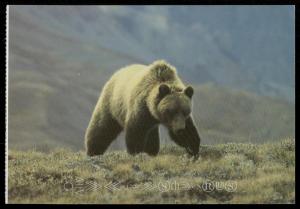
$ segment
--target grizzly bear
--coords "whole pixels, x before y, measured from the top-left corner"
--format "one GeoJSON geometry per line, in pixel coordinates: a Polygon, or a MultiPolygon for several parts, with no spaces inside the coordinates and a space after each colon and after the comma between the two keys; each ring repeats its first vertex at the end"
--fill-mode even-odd
{"type": "Polygon", "coordinates": [[[94,110],[85,135],[85,141],[86,151],[88,156],[99,155],[103,154],[111,143],[119,134],[123,129],[125,133],[127,152],[133,155],[144,152],[152,156],[158,155],[160,145],[158,124],[162,124],[167,128],[171,139],[177,144],[185,148],[188,153],[194,156],[198,156],[200,143],[200,138],[197,129],[194,124],[191,114],[191,109],[192,105],[191,101],[194,91],[191,86],[185,86],[177,75],[176,69],[164,60],[158,60],[147,66],[139,64],[134,64],[123,68],[116,72],[105,85],[94,110]]]}

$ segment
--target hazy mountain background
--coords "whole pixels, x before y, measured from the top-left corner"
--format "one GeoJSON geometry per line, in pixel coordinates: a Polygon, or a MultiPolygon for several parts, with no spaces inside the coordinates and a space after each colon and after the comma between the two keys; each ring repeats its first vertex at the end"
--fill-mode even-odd
{"type": "MultiPolygon", "coordinates": [[[[204,144],[235,142],[257,142],[277,140],[286,137],[294,137],[295,133],[295,14],[293,6],[25,6],[9,6],[9,93],[8,142],[10,148],[24,149],[35,147],[70,147],[77,150],[83,149],[84,133],[102,87],[107,79],[119,68],[132,63],[148,64],[157,59],[165,59],[176,67],[182,80],[193,85],[195,89],[193,113],[204,144]]],[[[124,144],[122,133],[118,140],[113,143],[112,148],[123,148],[124,144]]],[[[161,138],[163,142],[170,142],[164,131],[161,138]]]]}

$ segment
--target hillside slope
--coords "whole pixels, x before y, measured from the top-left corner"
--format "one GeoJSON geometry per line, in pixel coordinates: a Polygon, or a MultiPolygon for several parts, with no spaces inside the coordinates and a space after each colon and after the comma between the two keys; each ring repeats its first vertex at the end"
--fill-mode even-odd
{"type": "Polygon", "coordinates": [[[61,57],[71,55],[79,59],[84,53],[64,46],[64,41],[60,40],[61,35],[72,38],[76,42],[84,42],[89,45],[102,47],[134,57],[146,63],[163,58],[168,60],[179,68],[183,70],[183,77],[190,82],[197,83],[211,81],[222,85],[249,90],[262,95],[270,95],[294,101],[294,76],[295,68],[294,61],[295,31],[294,27],[295,15],[293,6],[174,6],[81,6],[63,6],[49,5],[29,6],[15,5],[10,7],[10,14],[22,18],[22,25],[15,26],[10,20],[11,27],[19,27],[19,34],[26,36],[32,36],[34,41],[19,40],[16,45],[28,45],[35,49],[35,41],[42,41],[41,45],[44,51],[56,48],[61,57]],[[30,27],[27,23],[34,23],[37,28],[30,27]],[[50,33],[55,39],[49,38],[50,33]]]}
{"type": "MultiPolygon", "coordinates": [[[[295,105],[280,99],[274,99],[250,93],[237,86],[236,90],[225,89],[223,85],[230,83],[250,84],[257,87],[254,77],[261,75],[261,62],[255,64],[256,73],[246,73],[227,52],[220,50],[219,44],[230,49],[231,38],[238,35],[227,30],[230,28],[237,33],[238,20],[242,15],[237,8],[227,8],[177,7],[173,11],[172,7],[143,7],[87,7],[65,6],[28,6],[12,5],[9,11],[9,63],[8,140],[10,149],[29,149],[35,146],[42,149],[60,147],[66,147],[78,150],[83,148],[84,133],[101,90],[106,80],[119,68],[133,63],[148,64],[156,58],[165,58],[177,67],[179,76],[186,82],[190,81],[195,90],[193,113],[204,144],[232,142],[262,142],[266,140],[274,141],[284,137],[294,137],[295,127],[295,105]],[[167,31],[171,30],[172,38],[156,32],[165,29],[164,25],[153,25],[153,20],[157,20],[157,24],[162,24],[166,20],[167,31]],[[207,80],[218,84],[206,84],[207,80]],[[226,27],[219,21],[224,19],[226,27]],[[135,13],[139,18],[132,19],[135,13]],[[233,21],[231,27],[228,18],[233,21]],[[236,11],[231,14],[225,11],[236,11]],[[213,11],[212,15],[207,11],[213,11]],[[213,16],[211,20],[207,18],[213,16]]],[[[285,66],[287,71],[281,70],[274,71],[275,80],[282,77],[289,94],[293,94],[292,67],[286,64],[288,59],[274,59],[268,63],[273,66],[285,66]],[[275,63],[281,60],[280,65],[275,63]]],[[[281,31],[281,33],[269,40],[268,45],[281,38],[285,41],[276,41],[274,53],[289,52],[290,37],[284,35],[287,30],[281,31]]],[[[284,7],[282,15],[276,16],[278,22],[267,26],[274,31],[283,26],[290,30],[290,24],[282,22],[285,18],[291,21],[292,17],[289,7],[284,7]]],[[[251,55],[255,55],[253,44],[247,45],[245,39],[250,35],[241,29],[242,35],[235,40],[242,38],[244,47],[250,47],[247,56],[242,56],[242,48],[238,48],[238,55],[246,59],[251,55]]],[[[278,14],[279,8],[263,9],[252,7],[261,20],[268,21],[262,17],[278,14]]],[[[112,146],[114,148],[125,148],[122,134],[112,146]]],[[[263,30],[253,39],[257,41],[269,35],[267,30],[263,30]]],[[[162,143],[170,142],[162,127],[162,143]]],[[[267,84],[264,79],[272,79],[268,72],[259,82],[267,84]]],[[[247,14],[242,21],[249,21],[250,8],[245,8],[247,14]]],[[[263,52],[267,57],[270,53],[263,52]]]]}
{"type": "Polygon", "coordinates": [[[259,145],[251,144],[232,143],[201,147],[200,158],[195,161],[184,154],[183,150],[177,147],[168,146],[163,148],[157,157],[150,157],[144,153],[133,157],[122,151],[109,152],[102,156],[88,158],[81,152],[73,152],[62,148],[49,153],[30,151],[25,152],[10,150],[8,158],[8,199],[10,203],[93,203],[97,204],[110,203],[124,203],[128,204],[141,203],[194,203],[198,204],[207,203],[295,203],[295,139],[287,139],[276,143],[268,143],[259,145]]]}
{"type": "Polygon", "coordinates": [[[24,149],[32,147],[34,145],[43,145],[46,143],[50,146],[57,146],[61,145],[73,148],[78,148],[82,146],[83,135],[91,113],[103,84],[111,75],[110,69],[117,69],[122,66],[138,62],[135,58],[95,45],[91,42],[71,37],[63,33],[60,33],[47,25],[40,24],[41,19],[35,19],[30,14],[17,10],[10,11],[10,34],[9,79],[9,146],[12,148],[24,149]],[[113,62],[108,62],[108,60],[113,60],[113,62]]]}

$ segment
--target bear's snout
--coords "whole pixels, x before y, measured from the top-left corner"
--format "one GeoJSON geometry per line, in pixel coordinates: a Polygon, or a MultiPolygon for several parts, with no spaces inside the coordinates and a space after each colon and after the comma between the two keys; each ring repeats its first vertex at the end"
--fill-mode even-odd
{"type": "Polygon", "coordinates": [[[172,124],[172,128],[174,133],[178,134],[184,130],[186,125],[185,122],[185,121],[184,117],[177,117],[173,120],[172,124]]]}

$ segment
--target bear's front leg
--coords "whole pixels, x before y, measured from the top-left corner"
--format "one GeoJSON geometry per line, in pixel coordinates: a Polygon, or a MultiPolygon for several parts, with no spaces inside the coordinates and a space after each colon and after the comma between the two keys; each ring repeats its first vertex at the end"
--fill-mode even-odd
{"type": "Polygon", "coordinates": [[[156,125],[148,131],[145,140],[143,150],[145,152],[151,156],[156,156],[158,154],[160,146],[159,131],[158,125],[156,125]]]}
{"type": "Polygon", "coordinates": [[[180,146],[185,147],[188,153],[198,158],[199,154],[200,142],[200,137],[198,133],[197,129],[191,117],[189,117],[186,121],[185,129],[184,129],[180,132],[176,134],[169,130],[169,134],[171,138],[174,142],[180,146]]]}
{"type": "Polygon", "coordinates": [[[147,143],[147,139],[151,140],[154,143],[159,143],[158,130],[158,128],[152,128],[155,127],[155,121],[150,117],[148,112],[143,111],[135,115],[131,115],[131,116],[127,121],[125,131],[125,136],[127,151],[130,154],[134,155],[143,152],[145,152],[151,155],[156,155],[158,151],[159,147],[159,144],[152,145],[152,147],[146,147],[150,145],[147,143]]]}
{"type": "Polygon", "coordinates": [[[133,126],[128,126],[125,131],[126,131],[125,136],[127,151],[129,154],[134,155],[143,152],[144,144],[148,129],[145,129],[142,124],[140,125],[135,125],[137,126],[131,125],[133,126]]]}

